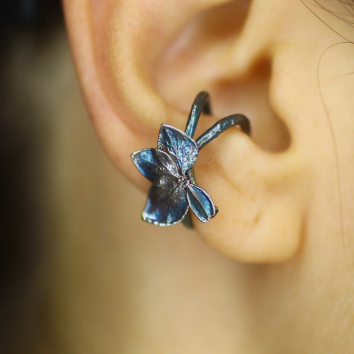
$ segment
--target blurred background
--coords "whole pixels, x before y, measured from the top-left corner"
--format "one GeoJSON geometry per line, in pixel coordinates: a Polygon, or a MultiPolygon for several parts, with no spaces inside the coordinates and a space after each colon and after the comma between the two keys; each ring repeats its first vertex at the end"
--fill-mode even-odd
{"type": "Polygon", "coordinates": [[[59,0],[0,0],[0,60],[1,64],[0,107],[0,332],[0,353],[25,353],[30,347],[35,329],[42,286],[44,277],[42,265],[44,261],[44,226],[45,200],[48,196],[43,188],[48,179],[49,150],[52,149],[53,121],[57,96],[66,99],[63,93],[66,87],[74,86],[68,80],[68,69],[56,67],[57,58],[68,67],[68,60],[64,48],[63,17],[59,0]]]}
{"type": "MultiPolygon", "coordinates": [[[[229,262],[206,247],[193,233],[178,226],[168,230],[168,238],[165,228],[155,228],[142,222],[140,217],[146,196],[131,186],[118,172],[108,160],[95,137],[79,89],[72,64],[59,0],[0,0],[0,60],[1,64],[0,105],[0,354],[61,353],[116,353],[118,348],[123,349],[132,343],[131,332],[141,339],[136,344],[142,351],[152,334],[146,332],[146,321],[154,320],[148,328],[160,343],[166,339],[160,329],[165,326],[166,313],[174,313],[176,302],[185,301],[197,311],[201,294],[207,293],[203,284],[215,281],[225,282],[215,271],[217,261],[222,266],[229,262]],[[193,297],[187,292],[185,300],[176,289],[187,289],[193,279],[193,297]],[[165,311],[156,311],[162,305],[165,311]]],[[[190,310],[189,305],[185,307],[186,317],[190,310]]],[[[221,338],[225,329],[220,325],[221,338]]],[[[185,315],[179,311],[178,316],[183,319],[185,315]]],[[[177,348],[183,341],[174,344],[177,348]]]]}

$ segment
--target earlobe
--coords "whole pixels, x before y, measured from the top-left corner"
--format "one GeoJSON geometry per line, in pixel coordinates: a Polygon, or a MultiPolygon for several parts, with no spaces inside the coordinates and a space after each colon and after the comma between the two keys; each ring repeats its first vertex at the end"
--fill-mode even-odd
{"type": "MultiPolygon", "coordinates": [[[[186,122],[187,113],[195,94],[200,90],[206,89],[220,97],[226,94],[231,98],[235,96],[234,86],[220,84],[225,78],[225,62],[205,59],[196,52],[184,52],[194,38],[203,38],[197,19],[194,30],[189,35],[187,47],[175,46],[176,40],[186,24],[194,18],[208,16],[207,10],[218,9],[220,22],[233,4],[218,8],[224,1],[181,1],[156,2],[155,6],[149,2],[121,1],[106,0],[102,2],[83,0],[72,1],[66,0],[64,4],[72,49],[83,92],[95,128],[106,151],[116,165],[137,185],[146,190],[149,185],[138,173],[131,162],[130,155],[133,151],[156,146],[157,133],[162,122],[183,130],[186,122]],[[178,64],[172,68],[167,62],[179,64],[183,58],[184,71],[178,71],[178,64]],[[176,71],[177,75],[168,75],[165,68],[176,71]],[[202,70],[194,71],[199,66],[202,70]],[[188,78],[189,82],[181,85],[188,78]]],[[[196,230],[205,241],[219,251],[233,258],[250,262],[276,262],[288,260],[297,250],[301,235],[301,200],[294,183],[301,179],[303,166],[298,165],[296,153],[289,150],[289,140],[284,133],[285,126],[277,117],[267,118],[268,130],[263,128],[263,134],[270,134],[269,140],[276,147],[267,149],[282,153],[266,152],[267,145],[257,144],[259,133],[254,117],[250,117],[255,131],[255,142],[236,129],[229,131],[202,151],[196,170],[199,185],[206,189],[220,209],[218,215],[206,224],[194,221],[196,230]],[[273,141],[283,141],[285,136],[286,143],[278,144],[273,141]]],[[[252,83],[245,97],[246,107],[255,107],[253,100],[264,96],[262,92],[254,93],[259,84],[258,77],[262,76],[262,88],[270,73],[266,70],[259,71],[247,68],[249,76],[242,74],[241,84],[252,83]]],[[[226,27],[217,39],[232,47],[234,42],[226,27]]],[[[201,121],[198,135],[216,122],[204,117],[201,121]]],[[[211,45],[214,54],[221,46],[205,37],[204,46],[211,45]]],[[[247,113],[236,105],[223,116],[235,113],[247,113]]],[[[232,80],[237,81],[237,77],[232,73],[232,80]]],[[[243,13],[246,21],[247,8],[243,13]]],[[[233,34],[238,41],[238,32],[233,34]]]]}
{"type": "Polygon", "coordinates": [[[292,152],[274,155],[260,150],[256,145],[249,143],[241,133],[237,133],[238,137],[225,136],[217,142],[218,146],[215,150],[213,163],[206,166],[200,166],[200,170],[208,170],[208,177],[200,173],[196,175],[200,184],[208,190],[220,210],[220,214],[207,225],[194,223],[198,232],[208,244],[220,252],[240,261],[256,263],[273,263],[284,262],[292,258],[299,248],[302,237],[304,201],[307,197],[302,192],[307,189],[303,174],[305,167],[292,152]]]}

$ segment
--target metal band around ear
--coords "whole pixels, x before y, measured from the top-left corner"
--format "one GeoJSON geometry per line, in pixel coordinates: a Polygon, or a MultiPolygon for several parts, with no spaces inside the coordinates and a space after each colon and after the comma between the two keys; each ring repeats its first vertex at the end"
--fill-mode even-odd
{"type": "Polygon", "coordinates": [[[194,167],[200,150],[224,131],[234,126],[239,126],[243,132],[249,135],[251,130],[249,121],[243,114],[233,114],[218,121],[197,139],[192,140],[201,114],[211,115],[210,99],[208,92],[200,92],[194,100],[186,125],[185,132],[166,124],[162,124],[159,134],[157,148],[139,150],[132,154],[132,160],[142,175],[149,179],[152,184],[142,216],[143,220],[155,225],[164,226],[173,225],[181,221],[187,228],[193,228],[190,210],[192,211],[201,222],[206,223],[217,214],[218,210],[210,196],[205,190],[198,186],[194,174],[194,167]]]}

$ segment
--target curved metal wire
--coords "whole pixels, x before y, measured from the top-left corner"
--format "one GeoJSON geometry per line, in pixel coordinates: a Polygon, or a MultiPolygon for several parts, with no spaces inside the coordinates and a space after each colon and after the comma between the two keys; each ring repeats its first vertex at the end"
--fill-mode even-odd
{"type": "MultiPolygon", "coordinates": [[[[199,150],[226,130],[234,126],[240,126],[243,132],[250,136],[251,130],[249,121],[243,114],[233,114],[217,121],[214,125],[205,132],[196,140],[199,150]]],[[[207,92],[203,91],[198,94],[193,103],[188,118],[185,130],[185,132],[189,137],[193,138],[199,118],[202,112],[207,115],[211,115],[210,97],[207,92]]],[[[182,222],[187,228],[194,228],[190,212],[188,212],[185,216],[182,222]]],[[[194,173],[194,168],[193,168],[187,172],[189,176],[192,180],[197,185],[194,173]]],[[[216,206],[216,212],[218,210],[216,206]]]]}
{"type": "Polygon", "coordinates": [[[251,131],[250,124],[249,120],[242,114],[234,114],[221,119],[205,132],[196,140],[199,150],[203,148],[204,146],[217,137],[223,132],[228,129],[234,126],[240,126],[243,132],[250,136],[251,131]]]}
{"type": "Polygon", "coordinates": [[[211,111],[210,100],[209,94],[207,92],[203,91],[198,94],[195,99],[192,105],[191,110],[189,114],[185,130],[185,132],[189,137],[193,138],[199,118],[202,112],[207,115],[211,115],[211,111]]]}

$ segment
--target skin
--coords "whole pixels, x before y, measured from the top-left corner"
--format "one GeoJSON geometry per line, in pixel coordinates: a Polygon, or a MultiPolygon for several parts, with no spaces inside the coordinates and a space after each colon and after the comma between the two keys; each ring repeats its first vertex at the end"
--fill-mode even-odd
{"type": "MultiPolygon", "coordinates": [[[[95,233],[89,225],[84,232],[66,232],[66,245],[52,263],[55,274],[48,300],[45,335],[56,353],[241,353],[249,354],[318,353],[351,353],[354,345],[353,315],[354,227],[354,162],[353,77],[347,74],[354,71],[352,60],[354,49],[348,44],[329,47],[343,39],[319,20],[299,1],[261,0],[230,2],[215,0],[166,1],[152,0],[104,1],[66,0],[64,5],[71,46],[79,80],[94,127],[106,153],[130,182],[146,193],[149,185],[130,162],[130,152],[156,145],[157,133],[161,122],[184,129],[190,106],[197,92],[203,90],[210,92],[215,117],[201,117],[196,133],[196,137],[220,117],[235,113],[245,114],[251,121],[253,134],[251,139],[236,129],[230,129],[206,147],[199,156],[195,171],[200,186],[209,192],[221,212],[209,223],[203,224],[194,219],[195,232],[186,231],[182,226],[160,229],[140,223],[131,213],[140,211],[145,197],[124,181],[120,182],[125,193],[119,194],[109,165],[102,165],[104,219],[95,233]],[[81,252],[79,261],[72,245],[81,252]]],[[[320,16],[344,36],[352,34],[352,28],[319,11],[320,16]]]]}

